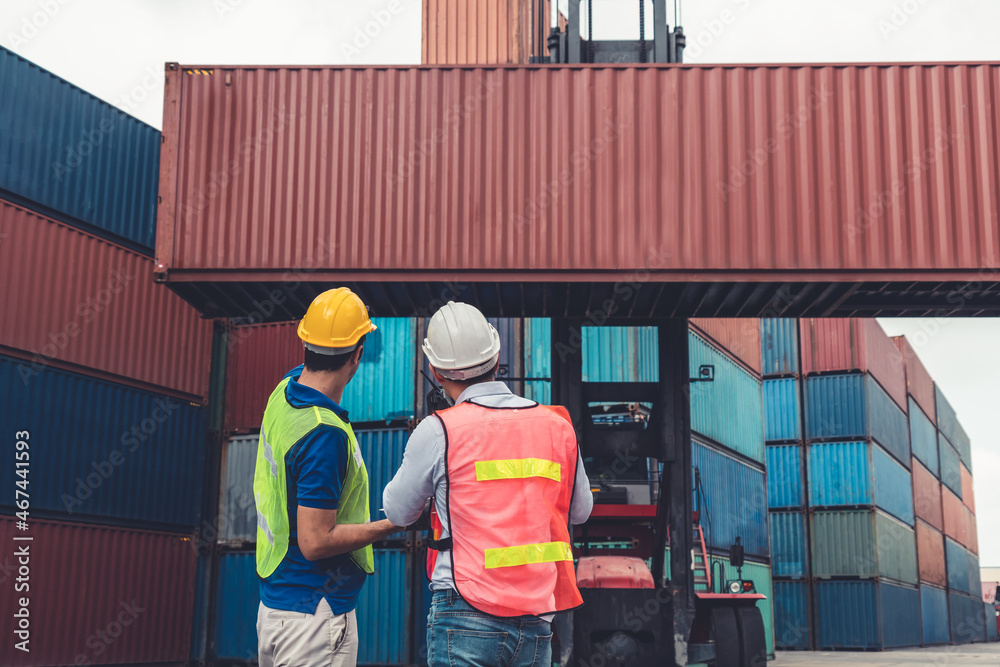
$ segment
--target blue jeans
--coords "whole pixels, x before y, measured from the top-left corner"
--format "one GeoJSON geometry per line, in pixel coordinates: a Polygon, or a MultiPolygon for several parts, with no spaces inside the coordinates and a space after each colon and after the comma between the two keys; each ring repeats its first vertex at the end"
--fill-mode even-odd
{"type": "Polygon", "coordinates": [[[550,667],[552,634],[549,622],[536,617],[502,618],[480,612],[463,600],[455,591],[434,591],[428,620],[427,639],[429,667],[550,667]]]}

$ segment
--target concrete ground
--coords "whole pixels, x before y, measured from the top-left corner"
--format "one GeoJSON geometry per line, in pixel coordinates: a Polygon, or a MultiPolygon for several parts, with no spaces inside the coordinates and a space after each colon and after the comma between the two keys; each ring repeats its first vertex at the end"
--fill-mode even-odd
{"type": "Polygon", "coordinates": [[[768,663],[768,667],[824,667],[841,665],[855,667],[976,667],[984,666],[1000,667],[1000,643],[966,645],[894,650],[881,652],[795,652],[779,651],[775,660],[768,663]]]}

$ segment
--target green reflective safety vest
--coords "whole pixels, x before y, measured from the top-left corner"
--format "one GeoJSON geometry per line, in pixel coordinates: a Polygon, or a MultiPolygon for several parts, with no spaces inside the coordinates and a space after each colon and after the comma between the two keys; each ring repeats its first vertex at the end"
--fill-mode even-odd
{"type": "MultiPolygon", "coordinates": [[[[254,489],[257,512],[256,570],[260,578],[266,578],[276,570],[288,551],[290,533],[288,513],[285,462],[286,454],[298,443],[321,425],[330,425],[344,431],[348,439],[347,470],[340,496],[337,513],[337,524],[360,524],[370,521],[368,474],[352,427],[331,410],[315,406],[296,408],[288,403],[284,395],[290,379],[284,379],[270,395],[264,415],[256,462],[254,489]]],[[[351,559],[367,574],[374,574],[373,548],[369,545],[350,553],[351,559]]]]}

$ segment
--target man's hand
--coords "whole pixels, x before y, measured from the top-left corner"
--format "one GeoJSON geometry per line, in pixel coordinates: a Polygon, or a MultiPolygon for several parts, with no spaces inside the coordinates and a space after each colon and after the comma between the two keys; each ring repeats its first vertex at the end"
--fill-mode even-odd
{"type": "Polygon", "coordinates": [[[306,559],[312,561],[344,554],[366,546],[404,529],[394,525],[389,520],[382,520],[361,524],[337,524],[337,510],[327,510],[305,507],[300,505],[297,512],[298,534],[298,545],[306,559]]]}

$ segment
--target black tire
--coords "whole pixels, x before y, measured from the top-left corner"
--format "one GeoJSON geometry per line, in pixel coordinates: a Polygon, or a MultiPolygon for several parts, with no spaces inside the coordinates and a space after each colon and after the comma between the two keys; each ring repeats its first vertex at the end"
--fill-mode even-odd
{"type": "Polygon", "coordinates": [[[739,667],[767,667],[767,657],[766,633],[762,615],[758,607],[741,607],[736,610],[736,617],[739,630],[740,658],[739,667]]]}
{"type": "Polygon", "coordinates": [[[740,667],[740,643],[736,616],[732,607],[719,607],[712,608],[711,615],[711,637],[714,641],[716,649],[715,667],[740,667]]]}

